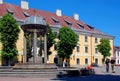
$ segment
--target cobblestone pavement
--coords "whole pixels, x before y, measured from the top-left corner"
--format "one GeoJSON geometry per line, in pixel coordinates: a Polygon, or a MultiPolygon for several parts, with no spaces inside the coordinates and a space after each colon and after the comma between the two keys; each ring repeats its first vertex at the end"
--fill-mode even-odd
{"type": "Polygon", "coordinates": [[[94,67],[94,68],[96,72],[96,74],[109,75],[119,75],[120,77],[120,66],[115,66],[115,73],[112,73],[111,67],[109,68],[109,72],[106,72],[105,66],[101,67],[94,67]]]}
{"type": "Polygon", "coordinates": [[[0,77],[0,81],[119,81],[120,79],[120,66],[116,66],[118,67],[115,67],[116,71],[116,73],[112,73],[111,69],[111,67],[109,72],[108,74],[105,70],[105,67],[94,67],[94,68],[96,72],[96,74],[94,75],[87,76],[73,77],[65,77],[61,78],[49,77],[44,76],[46,77],[0,77]]]}

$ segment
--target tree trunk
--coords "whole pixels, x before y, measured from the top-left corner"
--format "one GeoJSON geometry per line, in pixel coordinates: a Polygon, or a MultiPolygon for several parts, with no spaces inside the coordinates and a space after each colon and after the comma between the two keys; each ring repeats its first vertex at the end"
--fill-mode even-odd
{"type": "Polygon", "coordinates": [[[62,57],[62,64],[64,68],[65,66],[64,57],[63,59],[62,57]]]}
{"type": "Polygon", "coordinates": [[[105,63],[106,56],[103,56],[103,62],[105,63]]]}
{"type": "Polygon", "coordinates": [[[67,67],[70,67],[70,59],[66,59],[67,67]]]}
{"type": "Polygon", "coordinates": [[[11,61],[9,57],[8,66],[11,66],[11,61]]]}

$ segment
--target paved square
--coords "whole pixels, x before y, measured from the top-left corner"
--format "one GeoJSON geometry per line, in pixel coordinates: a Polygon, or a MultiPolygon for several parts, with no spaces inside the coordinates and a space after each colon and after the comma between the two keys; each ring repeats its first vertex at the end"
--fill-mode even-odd
{"type": "Polygon", "coordinates": [[[96,71],[96,75],[85,76],[75,77],[67,77],[59,78],[46,76],[42,77],[0,77],[0,81],[119,81],[120,79],[120,69],[119,71],[120,67],[120,66],[116,66],[115,69],[116,69],[116,73],[112,73],[111,69],[110,67],[110,71],[111,72],[107,73],[106,74],[105,67],[94,67],[95,71],[96,71]]]}

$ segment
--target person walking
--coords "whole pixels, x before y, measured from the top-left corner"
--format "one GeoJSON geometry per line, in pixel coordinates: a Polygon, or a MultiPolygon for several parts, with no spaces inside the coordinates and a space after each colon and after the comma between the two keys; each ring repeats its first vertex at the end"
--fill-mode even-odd
{"type": "Polygon", "coordinates": [[[106,66],[106,72],[109,72],[109,65],[110,61],[107,57],[105,62],[106,66]]]}
{"type": "Polygon", "coordinates": [[[111,68],[113,73],[115,73],[115,59],[113,57],[110,62],[111,64],[111,68]]]}

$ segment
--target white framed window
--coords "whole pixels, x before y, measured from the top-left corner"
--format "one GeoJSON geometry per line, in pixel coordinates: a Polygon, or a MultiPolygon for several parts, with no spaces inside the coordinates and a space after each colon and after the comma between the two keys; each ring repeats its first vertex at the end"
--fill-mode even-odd
{"type": "Polygon", "coordinates": [[[85,64],[88,64],[88,58],[85,58],[85,64]]]}
{"type": "Polygon", "coordinates": [[[98,43],[98,39],[99,38],[95,37],[95,43],[98,43]]]}
{"type": "Polygon", "coordinates": [[[117,60],[118,65],[119,64],[119,60],[117,60]]]}
{"type": "Polygon", "coordinates": [[[78,58],[76,58],[76,64],[79,65],[80,63],[80,59],[78,58]]]}
{"type": "Polygon", "coordinates": [[[88,53],[88,46],[85,46],[85,53],[88,53]]]}
{"type": "Polygon", "coordinates": [[[95,54],[98,54],[98,50],[99,49],[95,48],[95,54]]]}
{"type": "Polygon", "coordinates": [[[81,46],[77,45],[76,50],[78,52],[80,52],[80,47],[81,46]]]}
{"type": "Polygon", "coordinates": [[[85,42],[88,42],[88,37],[89,36],[85,35],[85,42]]]}
{"type": "Polygon", "coordinates": [[[98,64],[98,58],[95,58],[95,64],[98,64]]]}
{"type": "Polygon", "coordinates": [[[117,51],[117,55],[119,58],[120,54],[119,51],[117,51]]]}

